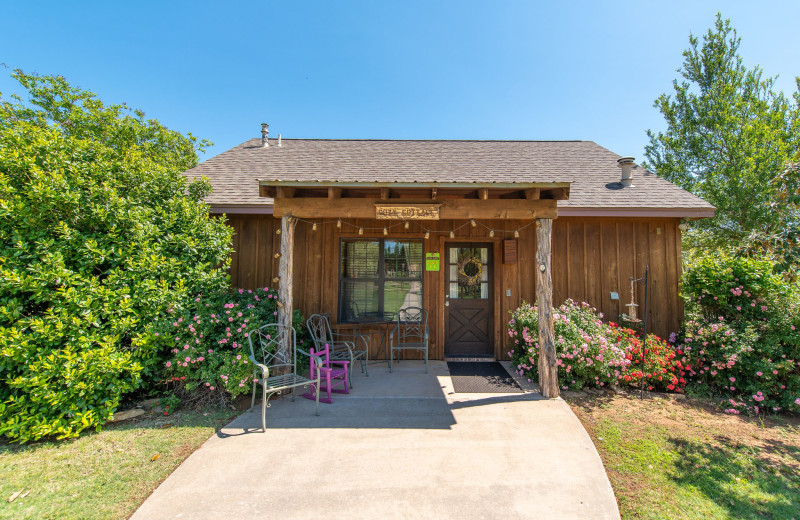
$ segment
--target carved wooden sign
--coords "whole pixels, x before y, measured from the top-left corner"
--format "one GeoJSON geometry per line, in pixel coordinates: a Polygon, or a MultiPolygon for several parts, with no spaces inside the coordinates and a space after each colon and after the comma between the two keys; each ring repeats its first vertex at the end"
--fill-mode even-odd
{"type": "Polygon", "coordinates": [[[424,220],[438,220],[440,212],[440,204],[410,204],[398,205],[376,204],[376,219],[424,220]]]}

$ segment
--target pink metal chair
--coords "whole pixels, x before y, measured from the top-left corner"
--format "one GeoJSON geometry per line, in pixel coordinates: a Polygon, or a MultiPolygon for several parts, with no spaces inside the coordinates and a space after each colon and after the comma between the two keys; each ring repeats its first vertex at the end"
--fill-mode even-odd
{"type": "Polygon", "coordinates": [[[310,351],[311,355],[310,360],[310,374],[319,373],[318,384],[310,383],[311,392],[302,394],[303,397],[313,400],[317,399],[317,394],[319,394],[319,402],[332,403],[333,401],[331,394],[336,393],[349,394],[349,361],[330,359],[330,346],[326,343],[324,348],[316,352],[313,347],[310,351]],[[321,391],[327,394],[327,398],[322,397],[321,391]],[[321,360],[321,363],[317,364],[316,360],[321,360]]]}

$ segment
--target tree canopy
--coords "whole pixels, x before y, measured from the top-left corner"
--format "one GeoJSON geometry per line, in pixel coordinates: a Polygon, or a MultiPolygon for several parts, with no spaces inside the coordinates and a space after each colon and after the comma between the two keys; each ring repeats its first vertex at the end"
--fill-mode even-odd
{"type": "Polygon", "coordinates": [[[73,87],[62,77],[29,75],[17,70],[13,76],[27,92],[27,98],[0,96],[0,434],[24,441],[50,435],[69,437],[90,426],[99,426],[111,416],[122,397],[156,375],[162,355],[152,324],[171,307],[201,292],[224,288],[232,233],[221,219],[210,218],[203,199],[211,189],[206,181],[188,182],[181,173],[197,163],[197,151],[208,143],[172,130],[123,105],[105,105],[91,92],[73,87]]]}
{"type": "Polygon", "coordinates": [[[760,67],[746,68],[738,51],[741,41],[732,25],[718,14],[714,27],[700,39],[690,35],[690,47],[683,52],[684,63],[678,70],[680,77],[673,81],[673,93],[660,95],[654,103],[666,120],[666,130],[662,132],[647,131],[650,141],[645,150],[646,166],[662,177],[698,195],[718,207],[715,218],[698,221],[693,224],[694,239],[703,245],[740,244],[745,248],[785,242],[787,232],[798,226],[797,206],[787,194],[787,185],[782,181],[800,147],[800,79],[796,79],[799,88],[790,99],[775,90],[775,78],[764,77],[760,67]]]}

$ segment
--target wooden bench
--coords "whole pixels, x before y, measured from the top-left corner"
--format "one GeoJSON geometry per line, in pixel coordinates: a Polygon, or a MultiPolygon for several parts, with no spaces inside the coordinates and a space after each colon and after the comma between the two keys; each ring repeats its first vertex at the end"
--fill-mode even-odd
{"type": "MultiPolygon", "coordinates": [[[[313,385],[318,389],[320,382],[320,372],[319,367],[311,378],[297,373],[297,356],[298,352],[314,359],[318,368],[322,363],[321,358],[298,348],[296,344],[296,334],[293,328],[277,323],[271,323],[249,332],[248,339],[250,350],[249,358],[254,365],[253,393],[251,403],[251,408],[255,405],[256,384],[260,384],[262,388],[262,400],[261,415],[262,429],[266,432],[265,412],[269,405],[268,401],[274,394],[288,390],[292,390],[292,401],[295,400],[295,388],[313,385]],[[292,346],[287,349],[286,344],[292,346]]],[[[319,415],[319,391],[316,391],[316,415],[319,415]]]]}

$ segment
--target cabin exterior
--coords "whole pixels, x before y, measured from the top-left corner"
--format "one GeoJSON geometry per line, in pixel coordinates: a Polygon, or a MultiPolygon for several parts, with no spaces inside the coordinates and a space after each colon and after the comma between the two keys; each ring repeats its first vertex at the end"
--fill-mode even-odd
{"type": "MultiPolygon", "coordinates": [[[[208,201],[214,213],[225,215],[235,232],[231,284],[239,288],[280,287],[285,316],[294,307],[305,315],[328,312],[337,328],[371,333],[371,358],[384,358],[390,319],[401,306],[420,305],[430,311],[430,359],[481,357],[507,359],[509,338],[505,331],[510,312],[526,300],[549,312],[569,298],[590,303],[612,321],[625,312],[630,299],[631,278],[641,277],[649,265],[648,328],[662,336],[678,329],[684,314],[678,288],[681,274],[681,222],[713,215],[713,206],[606,149],[587,141],[414,141],[267,139],[265,127],[261,139],[250,140],[197,166],[186,176],[208,178],[214,190],[208,201]]],[[[637,304],[643,296],[637,288],[637,304]]]]}

